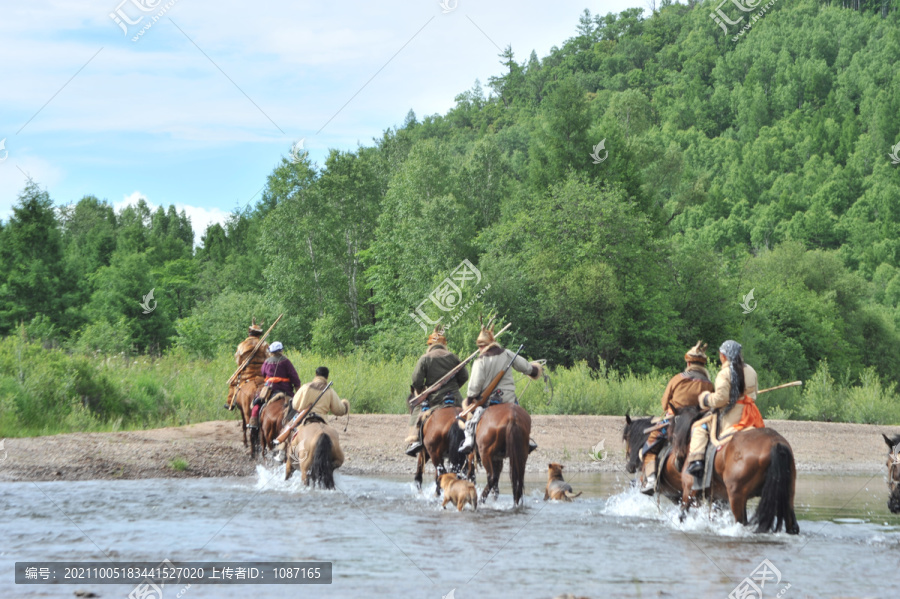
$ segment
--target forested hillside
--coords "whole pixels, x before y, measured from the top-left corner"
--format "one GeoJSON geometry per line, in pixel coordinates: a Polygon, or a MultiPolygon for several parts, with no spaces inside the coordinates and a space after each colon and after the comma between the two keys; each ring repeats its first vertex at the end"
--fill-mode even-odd
{"type": "Polygon", "coordinates": [[[527,354],[564,367],[576,364],[640,373],[680,368],[685,349],[702,337],[715,347],[728,337],[741,341],[748,361],[772,383],[830,375],[848,384],[873,376],[888,385],[900,381],[900,170],[889,155],[900,140],[900,20],[890,3],[834,4],[800,0],[777,3],[736,41],[709,17],[718,3],[672,4],[665,1],[651,17],[637,9],[603,16],[584,13],[573,36],[542,58],[524,48],[507,48],[496,76],[459,94],[447,114],[418,117],[411,109],[405,123],[355,151],[332,151],[323,165],[285,158],[270,173],[261,200],[206,230],[196,250],[189,220],[173,208],[152,212],[143,204],[115,212],[107,200],[52,198],[35,183],[25,187],[11,217],[0,225],[0,335],[12,335],[22,323],[28,337],[68,350],[159,354],[177,346],[203,359],[228,354],[244,335],[251,314],[269,323],[282,311],[286,315],[275,336],[289,347],[332,354],[362,351],[387,359],[421,352],[426,334],[410,313],[450,322],[451,347],[471,347],[480,312],[510,321],[527,354]],[[477,279],[452,278],[463,259],[477,269],[477,279]],[[147,315],[140,302],[152,288],[157,308],[147,315]]]}

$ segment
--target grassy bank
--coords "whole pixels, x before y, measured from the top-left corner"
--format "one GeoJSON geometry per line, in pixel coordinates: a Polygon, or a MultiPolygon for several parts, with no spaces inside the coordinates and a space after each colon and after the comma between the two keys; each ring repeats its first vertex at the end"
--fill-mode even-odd
{"type": "MultiPolygon", "coordinates": [[[[236,367],[226,348],[215,361],[191,359],[178,350],[156,357],[70,353],[13,337],[0,339],[0,438],[82,431],[108,431],[170,426],[237,417],[221,408],[228,394],[225,382],[236,367]]],[[[673,363],[673,372],[638,375],[608,371],[591,371],[583,362],[572,368],[551,369],[552,390],[541,382],[532,382],[521,401],[529,412],[537,414],[593,414],[597,415],[654,414],[659,410],[659,398],[669,377],[680,366],[673,363]]],[[[824,361],[815,376],[800,389],[790,389],[760,396],[759,405],[765,417],[887,424],[900,424],[900,398],[895,387],[884,387],[873,370],[865,371],[859,381],[835,378],[824,361]]],[[[287,352],[304,382],[310,380],[317,365],[329,366],[338,394],[350,399],[354,412],[403,413],[415,359],[379,360],[357,354],[327,357],[310,353],[287,352]]],[[[784,381],[770,381],[761,371],[760,383],[764,388],[784,381]]],[[[528,379],[518,381],[519,394],[523,392],[528,379]]]]}

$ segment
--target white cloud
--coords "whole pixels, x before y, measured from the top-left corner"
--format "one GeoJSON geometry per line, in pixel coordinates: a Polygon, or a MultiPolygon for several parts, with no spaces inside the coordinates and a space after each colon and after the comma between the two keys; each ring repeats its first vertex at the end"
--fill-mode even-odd
{"type": "MultiPolygon", "coordinates": [[[[180,214],[183,210],[190,220],[194,233],[194,245],[199,247],[201,238],[208,226],[214,223],[224,224],[230,213],[217,208],[208,208],[190,205],[175,203],[175,208],[180,214]]],[[[112,203],[117,213],[127,206],[135,206],[140,199],[144,199],[151,211],[156,210],[159,206],[148,199],[139,191],[135,191],[130,194],[123,196],[123,201],[112,203]]]]}

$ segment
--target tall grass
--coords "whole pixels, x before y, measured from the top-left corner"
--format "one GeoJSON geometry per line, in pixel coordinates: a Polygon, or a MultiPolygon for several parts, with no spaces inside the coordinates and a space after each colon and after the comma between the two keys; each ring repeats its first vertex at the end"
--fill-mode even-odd
{"type": "MultiPolygon", "coordinates": [[[[44,349],[41,345],[18,336],[0,339],[0,438],[82,431],[110,431],[181,425],[212,420],[238,418],[236,413],[223,410],[227,394],[226,381],[236,367],[230,350],[224,347],[215,360],[193,359],[177,348],[161,357],[69,353],[60,349],[44,349]]],[[[647,375],[590,369],[583,362],[568,368],[549,369],[551,385],[517,376],[517,390],[523,406],[532,414],[657,414],[660,409],[660,397],[671,373],[655,371],[647,375]]],[[[835,381],[825,361],[801,391],[792,389],[759,396],[759,406],[766,417],[890,424],[900,423],[900,399],[895,385],[884,386],[873,369],[864,371],[859,381],[835,381]]],[[[288,351],[304,383],[312,379],[316,366],[328,366],[339,396],[349,398],[354,412],[403,414],[415,358],[381,359],[355,353],[333,356],[288,351]]]]}

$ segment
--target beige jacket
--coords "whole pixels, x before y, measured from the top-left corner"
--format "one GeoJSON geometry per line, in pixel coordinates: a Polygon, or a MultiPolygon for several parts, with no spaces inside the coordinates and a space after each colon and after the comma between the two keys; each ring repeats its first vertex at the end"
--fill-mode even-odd
{"type": "MultiPolygon", "coordinates": [[[[309,383],[302,385],[295,395],[292,401],[293,410],[301,411],[316,401],[327,385],[327,379],[317,376],[309,383]]],[[[329,413],[339,416],[345,415],[349,409],[349,402],[345,399],[341,399],[331,387],[317,402],[312,412],[324,418],[329,413]]]]}
{"type": "MultiPolygon", "coordinates": [[[[467,397],[479,397],[483,391],[504,368],[509,364],[515,353],[509,350],[498,347],[494,347],[475,360],[467,390],[467,397]]],[[[503,393],[500,398],[503,403],[516,402],[515,384],[511,370],[514,369],[529,376],[532,371],[532,365],[520,355],[516,359],[511,369],[506,371],[495,390],[499,390],[503,393]]]]}
{"type": "MultiPolygon", "coordinates": [[[[707,391],[700,395],[700,409],[713,408],[718,415],[718,437],[722,437],[734,432],[734,427],[740,420],[745,406],[737,404],[725,414],[729,401],[729,395],[731,379],[730,369],[726,361],[721,368],[716,378],[715,385],[715,391],[711,392],[707,391]]],[[[750,366],[744,363],[745,394],[756,400],[758,388],[758,380],[756,371],[750,366]]]]}

